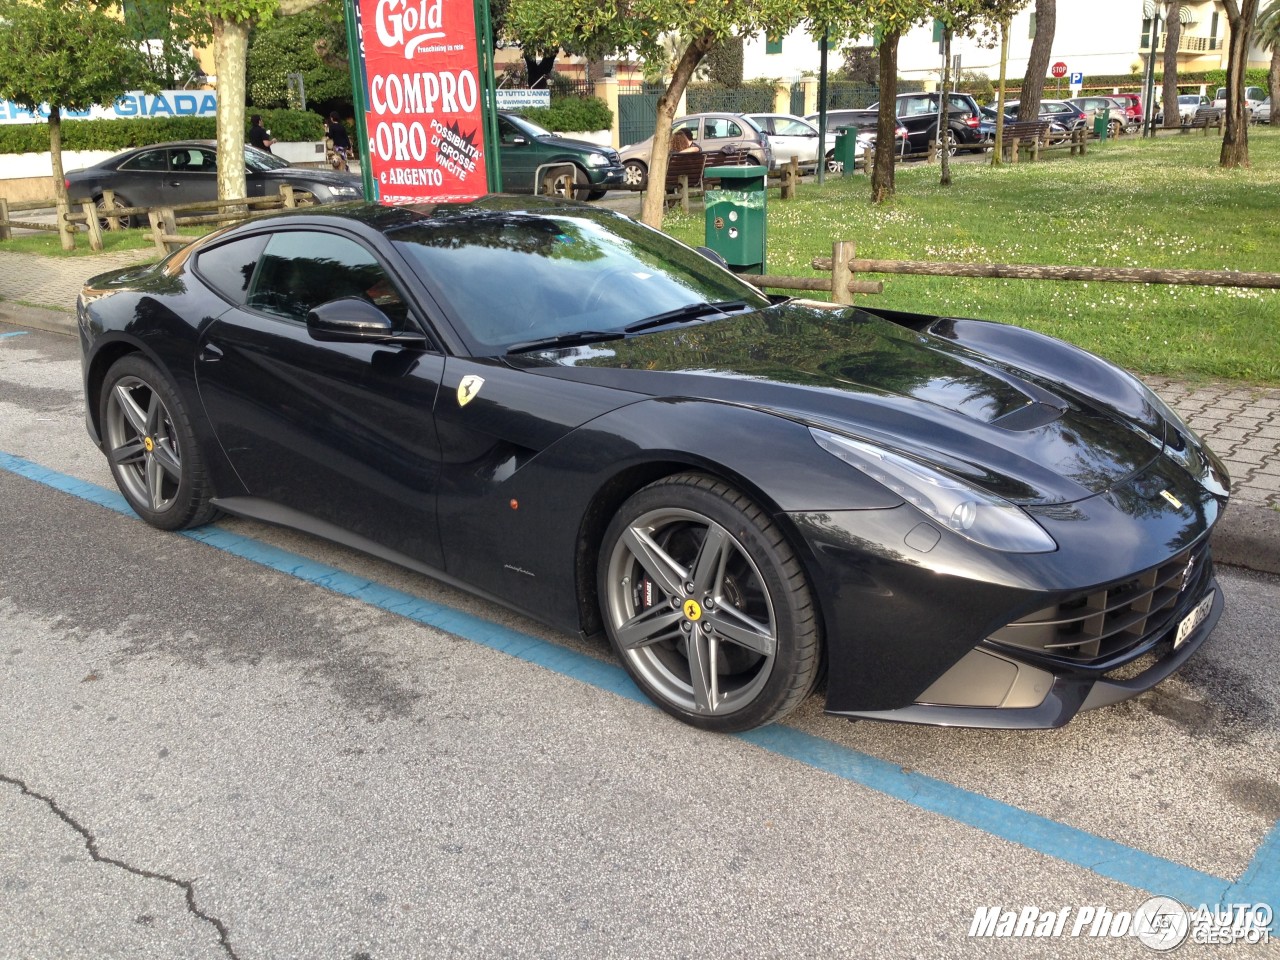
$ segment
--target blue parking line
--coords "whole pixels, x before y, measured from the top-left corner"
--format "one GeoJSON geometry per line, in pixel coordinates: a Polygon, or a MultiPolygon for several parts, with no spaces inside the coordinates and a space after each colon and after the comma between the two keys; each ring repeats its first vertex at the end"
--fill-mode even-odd
{"type": "MultiPolygon", "coordinates": [[[[1053,858],[1150,893],[1175,897],[1188,905],[1261,902],[1280,907],[1280,821],[1269,831],[1245,871],[1235,881],[1214,876],[1024,810],[788,726],[777,724],[737,736],[747,743],[964,824],[1053,858]]],[[[212,525],[182,533],[188,538],[388,612],[455,635],[638,703],[650,705],[622,668],[442,604],[435,603],[212,525]]],[[[136,516],[121,495],[0,451],[0,468],[130,517],[136,516]]]]}
{"type": "Polygon", "coordinates": [[[0,340],[27,335],[28,331],[14,331],[16,332],[11,332],[0,334],[0,340]]]}

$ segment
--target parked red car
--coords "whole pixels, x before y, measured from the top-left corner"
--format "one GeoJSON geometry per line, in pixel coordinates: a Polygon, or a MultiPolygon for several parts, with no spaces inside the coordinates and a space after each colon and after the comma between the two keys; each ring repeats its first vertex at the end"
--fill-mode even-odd
{"type": "Polygon", "coordinates": [[[1113,100],[1124,102],[1126,117],[1130,125],[1141,123],[1143,118],[1143,107],[1140,95],[1135,93],[1122,93],[1111,96],[1113,100]]]}

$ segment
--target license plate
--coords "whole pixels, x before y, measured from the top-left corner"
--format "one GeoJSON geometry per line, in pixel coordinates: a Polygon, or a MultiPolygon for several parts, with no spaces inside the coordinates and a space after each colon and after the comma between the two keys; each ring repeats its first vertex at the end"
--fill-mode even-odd
{"type": "Polygon", "coordinates": [[[1207,618],[1212,607],[1215,594],[1211,591],[1181,622],[1177,629],[1173,645],[1174,649],[1179,648],[1189,635],[1207,618]]]}

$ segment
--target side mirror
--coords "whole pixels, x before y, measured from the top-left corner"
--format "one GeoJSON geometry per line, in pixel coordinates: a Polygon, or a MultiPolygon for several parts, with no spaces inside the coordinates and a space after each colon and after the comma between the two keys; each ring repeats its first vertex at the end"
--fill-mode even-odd
{"type": "Polygon", "coordinates": [[[697,252],[712,262],[723,268],[728,269],[729,266],[727,261],[720,253],[705,246],[700,246],[695,248],[697,252]]]}
{"type": "Polygon", "coordinates": [[[346,343],[402,343],[406,345],[425,345],[424,338],[417,334],[397,334],[390,318],[376,306],[358,297],[346,297],[322,304],[309,311],[306,322],[309,335],[316,341],[346,343]]]}
{"type": "Polygon", "coordinates": [[[524,135],[516,135],[510,138],[509,143],[514,146],[518,146],[527,145],[529,141],[524,135]]]}

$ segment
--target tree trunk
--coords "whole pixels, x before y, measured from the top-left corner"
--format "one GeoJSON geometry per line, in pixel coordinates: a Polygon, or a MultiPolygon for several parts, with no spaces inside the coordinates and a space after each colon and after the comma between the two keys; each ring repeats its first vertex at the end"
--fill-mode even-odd
{"type": "Polygon", "coordinates": [[[948,92],[952,83],[951,70],[951,29],[947,27],[944,33],[944,60],[940,98],[939,102],[938,145],[940,152],[940,186],[949,187],[952,183],[950,153],[947,147],[947,136],[949,132],[949,103],[948,92]]]}
{"type": "Polygon", "coordinates": [[[1167,13],[1165,31],[1165,48],[1163,60],[1163,100],[1164,128],[1177,128],[1181,123],[1178,101],[1177,77],[1178,69],[1178,51],[1181,29],[1180,16],[1181,0],[1171,0],[1167,13]]]}
{"type": "MultiPolygon", "coordinates": [[[[1280,40],[1273,46],[1268,78],[1268,93],[1272,104],[1276,104],[1280,90],[1280,40]]],[[[1269,123],[1273,125],[1277,123],[1276,119],[1269,119],[1269,123]]]]}
{"type": "Polygon", "coordinates": [[[547,89],[549,85],[549,78],[553,71],[558,50],[548,55],[539,56],[534,53],[525,53],[523,57],[526,67],[528,85],[530,89],[547,89]]]}
{"type": "Polygon", "coordinates": [[[1244,76],[1248,63],[1249,42],[1258,7],[1258,0],[1224,0],[1230,31],[1228,52],[1229,56],[1226,81],[1227,95],[1223,141],[1220,156],[1220,166],[1230,168],[1250,166],[1248,150],[1248,118],[1245,110],[1244,93],[1244,76]]]}
{"type": "Polygon", "coordinates": [[[63,163],[61,155],[62,147],[60,108],[51,104],[47,126],[49,138],[52,167],[52,177],[55,188],[55,198],[59,201],[67,201],[68,197],[65,183],[63,163]]]}
{"type": "Polygon", "coordinates": [[[879,50],[879,108],[874,167],[872,173],[872,203],[881,203],[892,197],[895,191],[895,159],[896,147],[895,132],[897,127],[896,104],[897,57],[900,32],[892,31],[884,33],[879,50]]]}
{"type": "Polygon", "coordinates": [[[716,43],[715,36],[708,30],[691,40],[678,62],[667,89],[658,99],[656,123],[649,160],[648,183],[641,210],[641,222],[657,229],[662,227],[665,211],[665,185],[670,148],[671,128],[677,106],[697,66],[716,43]]]}
{"type": "Polygon", "coordinates": [[[1002,162],[1003,140],[1008,55],[1008,44],[1010,28],[1010,20],[1006,19],[1000,23],[1001,46],[998,89],[997,94],[997,113],[994,143],[991,162],[992,166],[1000,166],[1002,162]]]}
{"type": "Polygon", "coordinates": [[[1056,0],[1036,0],[1036,30],[1020,95],[1018,119],[1022,121],[1038,119],[1045,78],[1049,67],[1056,28],[1056,0]]]}
{"type": "Polygon", "coordinates": [[[248,38],[250,30],[250,21],[230,21],[217,18],[214,22],[214,49],[218,92],[216,113],[218,165],[217,174],[218,196],[220,200],[245,198],[246,193],[246,179],[244,166],[246,65],[248,38]]]}

